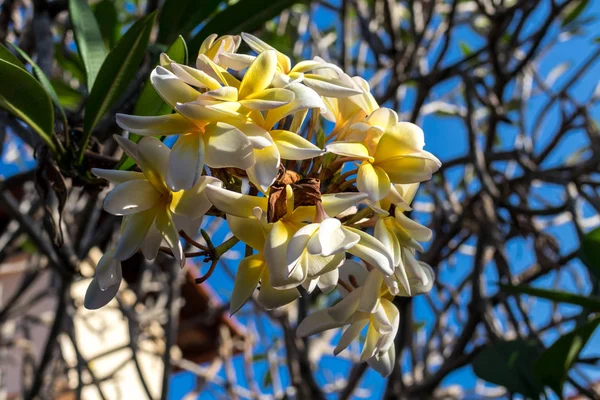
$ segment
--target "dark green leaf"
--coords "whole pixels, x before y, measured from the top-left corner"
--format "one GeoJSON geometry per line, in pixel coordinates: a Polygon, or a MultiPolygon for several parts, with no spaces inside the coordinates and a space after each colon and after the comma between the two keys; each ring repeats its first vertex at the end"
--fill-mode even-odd
{"type": "Polygon", "coordinates": [[[209,17],[218,7],[222,0],[207,0],[203,1],[201,7],[196,0],[166,0],[160,12],[159,18],[159,30],[157,42],[165,44],[172,43],[177,37],[179,33],[186,34],[209,17]]]}
{"type": "Polygon", "coordinates": [[[84,121],[84,138],[79,159],[82,160],[84,150],[94,127],[108,110],[118,99],[134,77],[145,54],[149,39],[156,15],[152,13],[137,22],[127,31],[107,57],[100,70],[87,102],[84,121]]]}
{"type": "Polygon", "coordinates": [[[581,0],[572,3],[565,8],[563,15],[564,15],[562,25],[564,27],[575,20],[584,10],[587,6],[590,0],[581,0]]]}
{"type": "Polygon", "coordinates": [[[235,34],[245,31],[252,31],[263,26],[264,23],[277,16],[284,10],[297,3],[306,3],[308,0],[281,0],[277,1],[269,0],[241,0],[231,6],[227,7],[218,13],[206,23],[198,33],[192,38],[188,44],[190,54],[196,55],[201,45],[205,38],[214,33],[219,34],[235,34]]]}
{"type": "Polygon", "coordinates": [[[112,49],[117,42],[120,36],[120,26],[116,6],[114,0],[102,0],[96,4],[93,11],[99,26],[104,41],[107,48],[112,49]]]}
{"type": "Polygon", "coordinates": [[[550,387],[560,396],[562,395],[563,385],[568,376],[569,371],[576,360],[579,354],[585,346],[591,336],[600,323],[600,317],[595,318],[581,325],[569,333],[562,336],[545,351],[543,352],[534,365],[534,371],[541,379],[544,383],[550,387]]]}
{"type": "Polygon", "coordinates": [[[596,228],[585,235],[582,241],[580,251],[582,260],[587,266],[596,276],[600,278],[600,228],[596,228]]]}
{"type": "MultiPolygon", "coordinates": [[[[168,114],[172,111],[170,106],[164,102],[155,90],[151,83],[149,77],[144,86],[134,108],[133,114],[143,116],[155,116],[168,114]]],[[[183,64],[187,64],[188,58],[186,43],[183,37],[179,36],[171,46],[167,49],[166,54],[174,61],[183,64]]],[[[118,168],[125,171],[135,165],[132,159],[125,155],[118,168]]],[[[134,134],[130,134],[129,139],[137,143],[141,140],[141,136],[134,134]]]]}
{"type": "Polygon", "coordinates": [[[22,68],[0,59],[0,74],[3,83],[0,86],[0,106],[28,124],[45,142],[52,151],[56,153],[56,148],[52,140],[52,136],[54,133],[54,113],[51,100],[48,94],[36,79],[22,68]]]}
{"type": "Polygon", "coordinates": [[[525,294],[542,298],[557,302],[565,303],[582,306],[583,307],[595,311],[600,311],[600,299],[588,296],[588,297],[567,292],[535,288],[527,286],[514,286],[499,284],[501,290],[506,293],[519,294],[525,294]]]}
{"type": "Polygon", "coordinates": [[[532,340],[527,341],[523,340],[515,340],[511,341],[499,341],[486,346],[475,358],[472,363],[474,373],[480,378],[491,383],[506,387],[508,391],[519,393],[531,398],[538,399],[543,392],[543,385],[537,376],[533,374],[533,363],[543,351],[543,347],[539,342],[532,340]]]}
{"type": "Polygon", "coordinates": [[[25,61],[31,65],[34,74],[44,89],[48,94],[57,108],[61,116],[61,117],[64,126],[66,130],[68,126],[67,118],[64,110],[61,104],[57,94],[49,80],[46,75],[40,67],[30,58],[28,54],[15,45],[11,43],[11,45],[19,54],[25,61]]]}
{"type": "Polygon", "coordinates": [[[88,92],[90,91],[107,55],[106,47],[105,47],[102,35],[93,12],[88,4],[87,0],[69,0],[69,11],[78,51],[85,66],[87,77],[88,92]]]}
{"type": "Polygon", "coordinates": [[[23,69],[25,69],[25,67],[21,61],[7,48],[1,44],[0,45],[0,59],[6,61],[19,67],[23,69]]]}
{"type": "Polygon", "coordinates": [[[82,62],[77,53],[71,52],[63,48],[60,44],[56,44],[54,53],[56,61],[63,70],[69,72],[74,79],[78,80],[84,86],[86,79],[86,75],[85,68],[82,62]]]}
{"type": "Polygon", "coordinates": [[[64,108],[70,111],[77,111],[80,107],[83,100],[83,95],[78,91],[74,89],[70,86],[64,82],[60,80],[52,80],[51,83],[55,90],[57,95],[60,102],[64,108]]]}

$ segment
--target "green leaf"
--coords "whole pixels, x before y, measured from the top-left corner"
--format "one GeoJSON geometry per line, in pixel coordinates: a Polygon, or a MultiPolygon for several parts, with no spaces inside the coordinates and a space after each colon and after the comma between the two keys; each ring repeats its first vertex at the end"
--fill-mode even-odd
{"type": "Polygon", "coordinates": [[[57,79],[53,79],[51,83],[55,90],[60,102],[65,109],[71,111],[75,111],[79,110],[83,100],[83,95],[78,91],[70,86],[66,83],[57,79]]]}
{"type": "Polygon", "coordinates": [[[113,49],[120,36],[120,26],[116,6],[114,0],[102,0],[95,5],[93,11],[103,38],[105,45],[108,49],[113,49]]]}
{"type": "MultiPolygon", "coordinates": [[[[148,78],[143,87],[140,95],[134,107],[133,114],[143,116],[155,116],[168,114],[172,112],[171,107],[165,103],[155,90],[151,83],[150,78],[148,78]]],[[[187,64],[188,60],[187,46],[183,37],[179,36],[171,46],[166,50],[166,54],[174,61],[181,64],[187,64]]],[[[118,168],[122,170],[130,169],[134,165],[134,161],[125,154],[118,168]]],[[[141,136],[130,133],[129,139],[137,143],[141,140],[141,136]]]]}
{"type": "Polygon", "coordinates": [[[506,285],[500,284],[501,290],[506,293],[519,294],[525,294],[542,298],[553,301],[582,306],[583,307],[595,311],[600,311],[600,299],[595,297],[587,296],[583,296],[567,292],[542,289],[519,285],[519,286],[506,285]]]}
{"type": "Polygon", "coordinates": [[[533,340],[514,340],[510,341],[500,341],[487,345],[475,358],[472,363],[474,373],[480,378],[494,384],[506,387],[508,391],[519,393],[531,398],[538,399],[543,392],[543,385],[539,378],[533,373],[533,363],[544,350],[543,346],[538,342],[533,340]]]}
{"type": "Polygon", "coordinates": [[[58,64],[64,71],[68,71],[74,79],[78,80],[84,86],[86,79],[86,75],[85,68],[82,62],[77,53],[71,52],[63,48],[60,43],[55,44],[55,49],[54,53],[55,59],[58,64]]]}
{"type": "Polygon", "coordinates": [[[91,91],[93,85],[107,55],[106,49],[102,35],[93,12],[88,4],[87,0],[69,0],[69,11],[78,50],[86,70],[88,91],[91,91]]]}
{"type": "Polygon", "coordinates": [[[25,70],[25,67],[23,63],[7,48],[1,44],[0,45],[0,59],[8,62],[24,70],[25,70]]]}
{"type": "Polygon", "coordinates": [[[201,7],[196,0],[166,0],[163,5],[158,18],[159,22],[159,30],[157,42],[165,44],[172,43],[177,37],[180,32],[186,34],[209,17],[217,8],[222,2],[222,0],[203,0],[201,7]]]}
{"type": "Polygon", "coordinates": [[[307,0],[241,0],[234,4],[225,8],[208,21],[202,28],[188,43],[190,54],[197,54],[202,43],[205,38],[214,33],[219,34],[235,34],[244,31],[253,31],[263,26],[266,22],[280,14],[285,9],[297,3],[307,3],[307,0]]]}
{"type": "Polygon", "coordinates": [[[95,83],[91,90],[86,107],[84,121],[84,140],[80,150],[79,162],[83,160],[83,155],[92,131],[95,126],[109,109],[118,99],[133,79],[145,54],[156,15],[155,12],[138,21],[126,32],[106,58],[99,72],[95,83]]]}
{"type": "Polygon", "coordinates": [[[462,54],[465,55],[470,55],[472,52],[472,50],[468,43],[464,41],[460,41],[459,43],[459,47],[462,54]]]}
{"type": "Polygon", "coordinates": [[[54,135],[54,113],[52,103],[48,94],[36,79],[30,74],[21,68],[4,60],[0,60],[0,74],[3,83],[0,86],[0,106],[29,125],[45,142],[52,151],[56,154],[56,147],[52,140],[52,135],[54,135]]]}
{"type": "Polygon", "coordinates": [[[563,387],[565,381],[572,366],[576,361],[580,353],[600,323],[600,317],[595,318],[579,326],[569,333],[562,336],[547,349],[537,360],[534,365],[534,371],[546,385],[550,387],[560,396],[562,395],[563,387]]]}
{"type": "Polygon", "coordinates": [[[41,68],[29,57],[29,55],[22,50],[17,46],[11,43],[11,45],[27,63],[31,65],[34,74],[44,89],[48,94],[60,113],[63,124],[65,131],[68,130],[68,123],[66,115],[64,110],[61,104],[57,94],[48,78],[41,68]]]}
{"type": "Polygon", "coordinates": [[[564,15],[562,23],[562,28],[574,21],[584,10],[587,6],[590,0],[581,0],[572,3],[567,6],[562,14],[564,15]]]}
{"type": "Polygon", "coordinates": [[[581,259],[592,272],[600,279],[600,228],[596,228],[585,235],[581,243],[580,256],[581,259]]]}

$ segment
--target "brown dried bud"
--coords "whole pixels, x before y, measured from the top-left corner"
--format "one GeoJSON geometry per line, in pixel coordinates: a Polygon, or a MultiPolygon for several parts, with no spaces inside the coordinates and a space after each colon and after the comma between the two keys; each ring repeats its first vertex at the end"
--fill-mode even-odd
{"type": "Polygon", "coordinates": [[[319,179],[315,178],[305,178],[298,181],[294,184],[292,186],[294,193],[294,208],[301,206],[314,206],[321,201],[320,183],[319,179]]]}
{"type": "Polygon", "coordinates": [[[275,184],[271,186],[269,194],[267,212],[267,220],[270,224],[278,221],[286,215],[287,211],[287,205],[286,207],[287,198],[286,185],[282,184],[275,184]]]}

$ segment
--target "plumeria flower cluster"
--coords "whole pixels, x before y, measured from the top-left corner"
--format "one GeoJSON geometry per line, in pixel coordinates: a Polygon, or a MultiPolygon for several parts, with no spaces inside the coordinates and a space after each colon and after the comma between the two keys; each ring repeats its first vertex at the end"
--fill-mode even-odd
{"type": "Polygon", "coordinates": [[[116,135],[119,146],[138,166],[133,170],[93,170],[94,174],[115,184],[103,203],[105,211],[123,217],[121,234],[116,246],[101,258],[86,297],[86,305],[93,309],[107,303],[114,296],[121,279],[120,263],[139,251],[150,261],[161,251],[171,255],[183,267],[186,257],[200,255],[214,262],[232,246],[231,240],[216,248],[194,242],[204,214],[225,218],[234,240],[246,244],[246,257],[239,262],[230,304],[232,314],[252,299],[267,310],[287,306],[303,294],[318,290],[325,294],[338,292],[342,299],[332,307],[314,312],[298,324],[299,337],[346,326],[334,353],[341,352],[364,331],[361,359],[385,376],[390,373],[395,363],[394,338],[398,330],[400,315],[393,298],[429,292],[435,276],[430,266],[417,260],[416,252],[423,250],[420,242],[429,241],[432,231],[406,216],[420,182],[428,180],[441,164],[435,156],[424,150],[424,133],[417,125],[400,121],[393,110],[378,106],[365,79],[349,76],[337,66],[319,58],[292,63],[291,59],[254,36],[245,33],[240,36],[209,37],[202,45],[194,67],[174,62],[164,53],[150,78],[156,91],[174,112],[159,116],[117,115],[117,123],[123,130],[143,137],[137,143],[116,135]],[[202,251],[184,254],[181,238],[202,251]],[[175,135],[171,149],[158,139],[175,135]],[[243,40],[253,54],[237,53],[243,40]]]}

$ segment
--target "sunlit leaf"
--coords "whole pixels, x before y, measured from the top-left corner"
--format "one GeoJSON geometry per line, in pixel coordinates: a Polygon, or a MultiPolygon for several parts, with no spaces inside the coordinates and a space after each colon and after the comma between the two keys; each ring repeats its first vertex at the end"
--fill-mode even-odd
{"type": "Polygon", "coordinates": [[[73,111],[79,110],[80,107],[83,100],[83,95],[81,93],[64,82],[60,80],[55,79],[50,81],[55,90],[59,100],[62,105],[66,110],[73,111]]]}
{"type": "Polygon", "coordinates": [[[7,48],[1,44],[0,45],[0,59],[6,61],[23,69],[25,69],[25,67],[21,61],[7,48]]]}
{"type": "Polygon", "coordinates": [[[61,117],[64,127],[68,127],[67,117],[56,92],[53,87],[46,75],[40,67],[30,58],[28,54],[15,45],[11,43],[12,46],[27,63],[31,65],[34,74],[44,89],[48,94],[60,113],[61,117]]]}
{"type": "Polygon", "coordinates": [[[103,0],[95,4],[93,11],[99,26],[104,41],[107,48],[112,49],[118,41],[120,34],[120,24],[118,18],[118,14],[114,0],[103,0]]]}
{"type": "Polygon", "coordinates": [[[208,21],[196,35],[189,41],[188,46],[190,54],[196,54],[205,38],[214,33],[220,34],[235,34],[245,31],[250,32],[263,26],[266,22],[280,14],[282,11],[296,3],[306,3],[308,0],[281,0],[277,1],[269,0],[241,0],[230,6],[225,8],[208,21]]]}
{"type": "Polygon", "coordinates": [[[30,74],[21,68],[4,60],[0,60],[0,75],[2,78],[2,83],[0,86],[0,106],[30,126],[45,142],[52,151],[56,153],[56,147],[52,140],[52,136],[54,133],[54,113],[51,98],[38,81],[30,74]]]}
{"type": "Polygon", "coordinates": [[[578,356],[600,323],[600,316],[579,326],[569,333],[562,336],[545,351],[543,352],[534,365],[534,372],[541,378],[542,382],[550,387],[561,397],[564,383],[568,376],[569,371],[575,362],[578,356]]]}
{"type": "Polygon", "coordinates": [[[171,43],[176,39],[179,34],[187,34],[195,27],[207,19],[218,7],[222,0],[207,0],[203,1],[201,7],[196,0],[166,0],[163,5],[158,18],[159,30],[157,42],[165,44],[171,43]]]}
{"type": "Polygon", "coordinates": [[[107,52],[101,32],[93,12],[88,4],[87,0],[69,0],[69,13],[73,27],[74,34],[77,45],[78,51],[85,66],[87,77],[88,92],[90,91],[107,55],[107,52]]]}
{"type": "Polygon", "coordinates": [[[100,70],[87,102],[84,121],[84,138],[79,159],[82,160],[84,151],[92,131],[95,126],[109,109],[118,99],[134,77],[145,54],[156,15],[156,13],[152,13],[137,22],[124,34],[115,47],[108,55],[100,70]]]}
{"type": "Polygon", "coordinates": [[[501,290],[506,293],[519,294],[524,294],[538,297],[557,302],[572,304],[581,306],[588,309],[596,311],[600,311],[600,299],[588,296],[583,296],[567,292],[535,288],[527,286],[514,286],[499,284],[501,290]]]}
{"type": "Polygon", "coordinates": [[[591,271],[598,277],[600,277],[600,228],[596,228],[585,235],[582,241],[580,251],[582,260],[591,271]]]}

